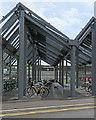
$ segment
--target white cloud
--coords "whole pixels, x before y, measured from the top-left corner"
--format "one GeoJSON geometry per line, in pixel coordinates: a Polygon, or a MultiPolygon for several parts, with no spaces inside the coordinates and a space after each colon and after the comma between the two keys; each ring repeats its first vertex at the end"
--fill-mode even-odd
{"type": "MultiPolygon", "coordinates": [[[[44,19],[50,23],[58,29],[63,32],[67,31],[65,30],[69,31],[67,30],[70,29],[74,26],[72,25],[76,25],[77,23],[78,27],[80,25],[82,21],[80,17],[78,16],[84,16],[88,17],[86,16],[91,16],[91,14],[87,12],[88,13],[84,12],[80,12],[80,8],[79,10],[75,8],[71,8],[68,10],[67,11],[64,9],[66,11],[61,10],[63,11],[59,13],[62,13],[59,15],[55,12],[57,11],[53,11],[49,14],[51,14],[51,16],[48,16],[44,13],[48,13],[47,9],[48,10],[56,7],[56,4],[52,3],[53,1],[50,2],[50,0],[48,2],[44,3],[43,2],[43,6],[41,5],[38,7],[38,3],[36,3],[36,0],[34,3],[33,0],[29,1],[31,0],[23,0],[23,2],[22,3],[34,12],[44,19]]],[[[85,0],[85,1],[83,0],[84,3],[85,2],[89,4],[89,3],[93,3],[89,0],[85,0]]],[[[68,0],[67,2],[72,2],[72,0],[68,0]]],[[[75,0],[73,0],[73,2],[78,2],[75,0]]],[[[80,0],[78,1],[82,1],[82,0],[80,0]]],[[[42,0],[38,1],[40,2],[40,1],[42,0]]],[[[39,3],[40,4],[42,3],[39,3]]]]}
{"type": "MultiPolygon", "coordinates": [[[[43,7],[39,7],[39,9],[36,4],[37,3],[31,2],[30,1],[30,5],[28,1],[27,0],[26,6],[29,8],[41,17],[54,26],[61,31],[65,33],[66,30],[67,32],[71,29],[72,29],[73,26],[77,24],[79,26],[82,22],[82,18],[81,20],[80,16],[87,16],[85,17],[91,16],[91,14],[87,12],[88,13],[84,12],[79,12],[81,11],[75,8],[70,8],[69,10],[65,11],[61,10],[63,11],[61,13],[59,17],[55,11],[53,11],[51,12],[51,16],[46,16],[45,12],[46,13],[48,9],[53,9],[51,8],[57,7],[52,3],[53,4],[44,3],[42,4],[45,4],[45,8],[43,5],[43,7]]],[[[76,32],[75,30],[74,32],[76,32]]]]}
{"type": "Polygon", "coordinates": [[[62,31],[63,31],[70,28],[72,25],[76,24],[80,24],[80,19],[75,16],[78,16],[78,10],[74,8],[71,8],[70,10],[63,12],[60,18],[59,17],[55,17],[49,18],[46,20],[49,22],[53,25],[58,29],[62,31]]]}
{"type": "Polygon", "coordinates": [[[39,8],[35,5],[37,4],[33,2],[29,2],[31,3],[29,4],[28,0],[26,3],[23,4],[25,5],[31,10],[44,19],[46,19],[45,15],[44,17],[44,12],[46,11],[47,7],[45,8],[41,8],[37,9],[39,8]]]}
{"type": "Polygon", "coordinates": [[[0,18],[2,14],[2,3],[0,3],[0,18]]]}
{"type": "Polygon", "coordinates": [[[66,16],[74,17],[72,16],[77,16],[78,14],[78,10],[75,8],[70,8],[70,10],[69,11],[65,11],[63,14],[64,18],[66,16]]]}
{"type": "Polygon", "coordinates": [[[49,3],[45,4],[45,7],[41,8],[38,9],[36,6],[37,5],[33,2],[30,3],[30,5],[28,1],[26,4],[26,6],[29,8],[44,19],[49,22],[56,27],[61,30],[64,30],[75,23],[79,23],[81,21],[76,19],[78,18],[74,18],[78,15],[78,10],[75,8],[70,8],[70,10],[63,12],[60,16],[63,18],[58,18],[60,17],[55,15],[57,14],[54,12],[50,13],[54,16],[52,17],[48,17],[50,18],[45,17],[45,14],[44,14],[47,10],[47,8],[48,10],[50,6],[50,10],[53,6],[54,7],[56,6],[52,3],[48,4],[49,3]]]}

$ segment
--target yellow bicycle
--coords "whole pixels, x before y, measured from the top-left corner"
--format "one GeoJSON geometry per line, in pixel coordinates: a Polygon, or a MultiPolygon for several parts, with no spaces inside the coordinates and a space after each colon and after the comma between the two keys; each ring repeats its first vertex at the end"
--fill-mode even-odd
{"type": "Polygon", "coordinates": [[[34,86],[29,86],[27,89],[27,93],[30,97],[36,94],[34,93],[37,93],[37,97],[40,93],[40,96],[44,98],[45,97],[47,97],[50,91],[50,89],[48,87],[39,85],[39,86],[32,85],[34,86]]]}

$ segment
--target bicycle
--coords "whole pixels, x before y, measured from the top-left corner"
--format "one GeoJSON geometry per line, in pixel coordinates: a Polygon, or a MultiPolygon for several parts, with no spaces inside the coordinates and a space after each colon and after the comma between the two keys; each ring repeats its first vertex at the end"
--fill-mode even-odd
{"type": "Polygon", "coordinates": [[[90,83],[88,82],[82,82],[81,87],[81,89],[83,89],[88,92],[88,88],[90,83]]]}
{"type": "Polygon", "coordinates": [[[32,85],[34,84],[30,85],[27,89],[27,93],[29,97],[30,95],[30,97],[34,95],[35,95],[36,92],[38,97],[39,93],[42,98],[43,96],[43,98],[48,96],[49,92],[50,91],[48,87],[44,86],[41,85],[43,84],[37,85],[32,85]]]}
{"type": "Polygon", "coordinates": [[[3,83],[4,88],[4,92],[10,91],[14,89],[16,86],[15,84],[17,84],[13,81],[5,81],[4,85],[3,83]]]}
{"type": "Polygon", "coordinates": [[[92,83],[89,83],[88,91],[91,95],[92,93],[92,83]]]}
{"type": "Polygon", "coordinates": [[[83,82],[82,86],[81,84],[81,89],[83,89],[91,94],[92,94],[92,83],[88,82],[83,82]]]}

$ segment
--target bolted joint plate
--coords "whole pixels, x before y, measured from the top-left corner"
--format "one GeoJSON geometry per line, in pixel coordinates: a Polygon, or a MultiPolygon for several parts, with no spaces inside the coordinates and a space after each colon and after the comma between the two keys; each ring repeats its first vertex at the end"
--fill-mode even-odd
{"type": "Polygon", "coordinates": [[[70,39],[68,44],[71,46],[78,46],[79,45],[78,41],[74,40],[72,40],[70,39]]]}

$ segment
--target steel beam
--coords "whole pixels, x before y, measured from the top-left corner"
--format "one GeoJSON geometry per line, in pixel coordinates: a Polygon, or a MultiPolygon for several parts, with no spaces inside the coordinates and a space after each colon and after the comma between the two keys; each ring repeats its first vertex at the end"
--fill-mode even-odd
{"type": "Polygon", "coordinates": [[[12,34],[8,40],[8,44],[7,42],[6,46],[10,43],[16,38],[19,33],[19,28],[17,28],[15,32],[12,34]]]}
{"type": "Polygon", "coordinates": [[[83,66],[83,64],[88,64],[88,62],[85,62],[80,56],[79,59],[79,64],[80,62],[83,66]]]}
{"type": "Polygon", "coordinates": [[[5,37],[6,40],[10,35],[16,28],[19,24],[19,22],[17,23],[16,24],[8,33],[5,37]]]}
{"type": "Polygon", "coordinates": [[[80,38],[90,26],[93,21],[94,21],[94,17],[93,16],[90,20],[82,30],[76,37],[75,40],[79,40],[80,38]]]}
{"type": "Polygon", "coordinates": [[[81,46],[79,46],[79,50],[80,48],[83,52],[84,51],[90,55],[91,55],[91,50],[89,51],[83,47],[81,46]]]}
{"type": "Polygon", "coordinates": [[[70,88],[71,97],[74,97],[75,95],[75,46],[72,46],[71,49],[71,78],[70,85],[71,83],[70,88]]]}
{"type": "Polygon", "coordinates": [[[67,39],[69,39],[67,36],[58,30],[53,26],[49,23],[47,22],[36,14],[32,11],[23,5],[24,4],[19,3],[20,5],[21,6],[26,10],[30,12],[32,14],[37,18],[39,19],[41,24],[44,25],[45,25],[54,31],[55,31],[56,34],[56,31],[59,35],[65,37],[67,39]]]}
{"type": "Polygon", "coordinates": [[[46,46],[46,50],[51,51],[52,51],[52,54],[53,52],[56,56],[56,54],[62,56],[64,55],[61,53],[61,49],[56,48],[51,44],[47,43],[46,46]]]}
{"type": "Polygon", "coordinates": [[[90,26],[86,32],[85,30],[85,32],[79,40],[79,45],[83,42],[88,35],[92,30],[91,31],[91,27],[90,26]]]}
{"type": "MultiPolygon", "coordinates": [[[[26,14],[25,17],[29,20],[36,25],[34,28],[35,30],[39,29],[35,27],[38,26],[41,30],[37,31],[44,35],[53,40],[54,38],[54,42],[55,41],[59,44],[63,46],[65,46],[69,48],[68,44],[66,43],[68,42],[64,42],[64,39],[61,39],[57,36],[51,32],[49,31],[51,30],[49,30],[43,26],[33,19],[26,14]],[[43,32],[40,31],[43,30],[43,32]]],[[[33,29],[33,26],[32,27],[33,29]]]]}
{"type": "Polygon", "coordinates": [[[24,59],[26,59],[25,52],[24,52],[26,48],[25,49],[26,44],[25,46],[24,32],[24,11],[22,10],[20,11],[19,22],[19,26],[20,24],[19,31],[19,37],[20,41],[19,56],[19,97],[18,95],[19,99],[22,99],[24,94],[25,94],[25,89],[24,91],[25,88],[24,87],[26,78],[25,77],[26,65],[25,64],[26,60],[24,59]]]}
{"type": "Polygon", "coordinates": [[[57,60],[51,57],[52,56],[47,55],[42,52],[40,56],[42,57],[42,59],[50,64],[52,64],[50,63],[54,64],[54,62],[57,60]],[[46,55],[46,56],[45,57],[45,55],[46,55]],[[49,60],[49,61],[48,62],[48,60],[49,60]]]}
{"type": "MultiPolygon", "coordinates": [[[[91,53],[92,52],[92,48],[90,46],[92,44],[90,43],[90,45],[87,45],[87,42],[86,43],[82,43],[82,45],[81,45],[83,48],[87,49],[87,51],[89,51],[91,53]]],[[[89,54],[90,55],[90,54],[89,54]]]]}
{"type": "Polygon", "coordinates": [[[86,52],[79,49],[79,53],[82,54],[90,59],[92,58],[92,56],[86,53],[86,52]]]}
{"type": "Polygon", "coordinates": [[[16,59],[15,59],[11,62],[11,66],[12,66],[16,63],[16,59]]]}
{"type": "Polygon", "coordinates": [[[46,43],[58,50],[61,51],[59,50],[63,48],[63,45],[62,47],[59,43],[58,45],[57,42],[55,42],[48,38],[46,38],[46,43]]]}
{"type": "Polygon", "coordinates": [[[0,20],[0,24],[8,17],[14,12],[15,12],[16,8],[15,6],[10,12],[7,12],[9,13],[0,20]]]}
{"type": "Polygon", "coordinates": [[[90,46],[85,43],[87,42],[83,43],[82,42],[82,46],[86,47],[86,50],[87,48],[90,52],[92,49],[91,43],[90,46]]]}
{"type": "Polygon", "coordinates": [[[13,40],[11,44],[14,46],[16,45],[16,44],[19,40],[19,36],[17,37],[16,38],[14,41],[13,40]]]}
{"type": "Polygon", "coordinates": [[[53,60],[52,61],[49,57],[45,58],[41,56],[40,56],[44,62],[46,62],[52,66],[54,65],[53,60]]]}
{"type": "Polygon", "coordinates": [[[59,56],[63,56],[63,54],[59,52],[61,52],[61,51],[56,49],[55,47],[47,43],[47,46],[45,46],[38,44],[39,48],[50,52],[56,56],[61,55],[59,56]]]}
{"type": "Polygon", "coordinates": [[[4,60],[5,62],[9,56],[8,54],[4,60]]]}
{"type": "Polygon", "coordinates": [[[90,60],[91,59],[87,59],[84,55],[79,53],[79,57],[86,62],[90,60]]]}
{"type": "Polygon", "coordinates": [[[11,43],[16,37],[19,33],[19,28],[17,28],[17,30],[13,33],[4,46],[3,50],[4,49],[7,49],[5,48],[11,44],[11,43]]]}
{"type": "Polygon", "coordinates": [[[8,21],[2,26],[2,32],[0,28],[0,35],[6,29],[7,30],[13,25],[13,23],[15,23],[17,19],[17,16],[14,14],[8,19],[8,21]],[[7,29],[6,28],[7,28],[7,29]]]}
{"type": "Polygon", "coordinates": [[[50,52],[42,50],[39,49],[39,51],[47,56],[48,56],[52,59],[55,60],[59,58],[50,52]]]}
{"type": "Polygon", "coordinates": [[[96,19],[95,17],[94,24],[92,27],[92,95],[95,96],[96,96],[96,19]]]}

